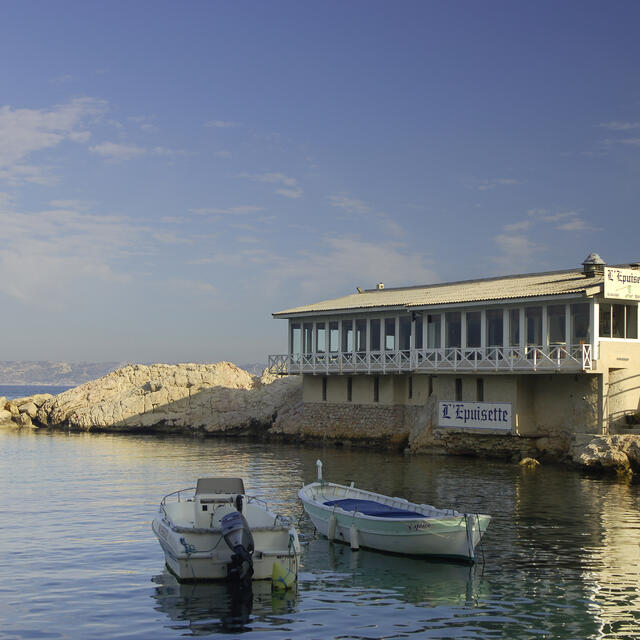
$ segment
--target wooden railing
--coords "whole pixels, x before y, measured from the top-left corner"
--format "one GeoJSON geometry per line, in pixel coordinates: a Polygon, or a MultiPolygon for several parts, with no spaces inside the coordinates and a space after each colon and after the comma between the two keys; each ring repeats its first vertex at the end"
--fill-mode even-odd
{"type": "Polygon", "coordinates": [[[593,369],[592,344],[572,345],[528,346],[522,347],[450,348],[342,353],[318,353],[273,355],[269,356],[269,370],[277,374],[364,374],[414,372],[477,371],[495,372],[518,371],[587,371],[593,369]]]}

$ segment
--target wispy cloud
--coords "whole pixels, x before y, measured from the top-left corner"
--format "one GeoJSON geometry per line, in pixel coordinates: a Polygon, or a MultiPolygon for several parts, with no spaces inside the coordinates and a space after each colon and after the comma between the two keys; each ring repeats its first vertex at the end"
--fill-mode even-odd
{"type": "Polygon", "coordinates": [[[548,237],[550,227],[556,235],[560,232],[591,232],[599,230],[584,219],[580,212],[572,210],[566,211],[554,211],[543,208],[532,208],[527,211],[527,215],[525,219],[504,225],[502,231],[493,238],[498,250],[493,260],[503,269],[515,272],[525,269],[537,268],[539,255],[545,251],[545,247],[535,239],[541,235],[548,237]]]}
{"type": "Polygon", "coordinates": [[[13,109],[7,105],[0,107],[0,178],[14,184],[25,182],[34,182],[40,184],[50,184],[55,181],[46,167],[25,164],[28,157],[40,151],[53,148],[66,141],[85,144],[91,135],[87,127],[93,118],[100,116],[107,109],[104,101],[91,98],[77,98],[66,104],[58,105],[48,109],[13,109]]]}
{"type": "Polygon", "coordinates": [[[640,122],[625,122],[612,121],[605,123],[600,123],[599,126],[605,129],[615,131],[626,131],[631,130],[640,129],[640,122]]]}
{"type": "Polygon", "coordinates": [[[213,294],[217,292],[217,288],[211,283],[200,281],[176,278],[172,278],[166,281],[169,287],[178,291],[185,291],[185,290],[198,293],[213,294]]]}
{"type": "Polygon", "coordinates": [[[93,146],[89,148],[91,152],[95,153],[113,162],[128,160],[132,158],[141,156],[146,154],[148,152],[145,148],[132,144],[128,144],[109,142],[105,142],[93,146]]]}
{"type": "Polygon", "coordinates": [[[280,183],[289,187],[295,187],[297,184],[297,180],[282,173],[276,172],[269,172],[271,173],[251,174],[241,174],[241,177],[245,177],[257,182],[276,183],[280,183]]]}
{"type": "Polygon", "coordinates": [[[265,209],[262,207],[250,205],[246,205],[244,206],[239,206],[222,208],[220,207],[198,208],[192,209],[189,212],[200,215],[244,215],[259,212],[265,209]]]}
{"type": "Polygon", "coordinates": [[[618,139],[609,139],[603,140],[604,144],[611,145],[617,145],[640,146],[640,138],[622,138],[618,139]]]}
{"type": "Polygon", "coordinates": [[[152,234],[152,237],[159,242],[163,244],[171,245],[192,244],[194,239],[184,236],[180,235],[176,233],[167,231],[159,231],[152,234]]]}
{"type": "Polygon", "coordinates": [[[132,281],[131,273],[122,269],[121,263],[132,255],[140,252],[147,243],[148,231],[122,216],[88,214],[80,210],[77,202],[55,201],[51,208],[43,211],[24,213],[16,211],[8,206],[0,207],[0,226],[15,242],[0,248],[0,292],[34,306],[45,305],[61,309],[77,299],[78,291],[98,290],[102,286],[123,284],[132,281]]]}
{"type": "Polygon", "coordinates": [[[340,195],[336,195],[328,196],[328,199],[331,206],[342,209],[344,212],[349,213],[365,214],[371,212],[371,207],[364,202],[363,200],[357,199],[342,194],[340,195]]]}
{"type": "Polygon", "coordinates": [[[492,190],[500,186],[520,185],[525,183],[523,181],[511,178],[498,178],[494,179],[483,179],[470,181],[469,186],[480,191],[485,191],[492,190]]]}
{"type": "Polygon", "coordinates": [[[55,84],[59,85],[64,84],[71,82],[73,78],[72,75],[68,74],[64,74],[64,75],[57,76],[50,79],[49,81],[51,84],[55,84]]]}
{"type": "Polygon", "coordinates": [[[298,184],[297,179],[280,172],[268,172],[256,174],[242,173],[238,177],[248,179],[255,182],[259,182],[283,185],[274,192],[290,199],[297,199],[303,196],[303,190],[298,184]]]}
{"type": "Polygon", "coordinates": [[[543,247],[533,241],[528,234],[503,233],[498,235],[493,239],[499,250],[493,260],[503,268],[508,270],[517,272],[524,267],[526,268],[531,262],[533,257],[543,251],[543,247]]]}
{"type": "Polygon", "coordinates": [[[161,146],[156,146],[150,151],[155,155],[169,157],[177,156],[186,157],[192,155],[192,153],[186,150],[178,149],[173,149],[161,146]]]}
{"type": "Polygon", "coordinates": [[[291,199],[297,199],[303,196],[303,190],[300,188],[292,189],[288,189],[282,188],[280,189],[276,189],[275,193],[291,199]]]}
{"type": "Polygon", "coordinates": [[[211,128],[233,128],[240,127],[241,123],[233,121],[217,120],[211,120],[206,122],[205,121],[205,126],[211,128]]]}

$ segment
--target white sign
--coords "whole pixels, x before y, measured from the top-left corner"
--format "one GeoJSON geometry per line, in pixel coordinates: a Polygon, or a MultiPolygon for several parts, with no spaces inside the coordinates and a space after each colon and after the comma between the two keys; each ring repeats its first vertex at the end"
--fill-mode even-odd
{"type": "Polygon", "coordinates": [[[440,402],[438,426],[443,427],[460,427],[510,431],[512,427],[512,403],[466,402],[440,402]]]}
{"type": "Polygon", "coordinates": [[[612,268],[613,267],[605,267],[604,297],[607,298],[631,300],[640,300],[640,270],[612,268]]]}

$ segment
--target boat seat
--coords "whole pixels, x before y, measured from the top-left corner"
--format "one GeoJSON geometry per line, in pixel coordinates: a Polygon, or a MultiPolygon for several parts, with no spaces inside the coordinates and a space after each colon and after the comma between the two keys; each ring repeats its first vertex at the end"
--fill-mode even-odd
{"type": "Polygon", "coordinates": [[[230,478],[222,477],[220,478],[201,478],[197,480],[196,495],[201,494],[244,494],[244,486],[242,478],[230,478]]]}
{"type": "Polygon", "coordinates": [[[336,506],[346,511],[357,511],[362,514],[379,517],[392,518],[401,518],[405,517],[422,518],[426,518],[427,516],[418,512],[401,509],[391,506],[382,504],[371,500],[346,498],[348,499],[329,500],[323,503],[327,506],[336,506]]]}

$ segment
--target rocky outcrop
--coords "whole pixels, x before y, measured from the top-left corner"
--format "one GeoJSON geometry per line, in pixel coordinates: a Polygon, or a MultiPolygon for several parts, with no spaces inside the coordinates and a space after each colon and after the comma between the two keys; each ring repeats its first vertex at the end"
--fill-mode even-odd
{"type": "Polygon", "coordinates": [[[9,401],[4,397],[0,397],[0,425],[10,425],[22,427],[29,427],[33,426],[33,420],[36,416],[39,408],[47,401],[55,397],[50,394],[38,394],[33,396],[14,399],[9,401]]]}
{"type": "Polygon", "coordinates": [[[583,468],[590,470],[640,470],[640,437],[636,435],[614,435],[610,436],[596,436],[585,442],[575,443],[570,450],[570,457],[574,463],[583,468]]]}
{"type": "Polygon", "coordinates": [[[291,399],[299,389],[301,381],[294,377],[278,377],[265,373],[260,377],[256,377],[227,361],[209,365],[192,364],[172,365],[130,365],[55,396],[26,398],[23,403],[13,402],[17,411],[11,412],[11,420],[19,425],[88,431],[92,430],[115,431],[154,431],[200,433],[249,433],[264,432],[272,425],[280,410],[287,410],[291,399]]]}

